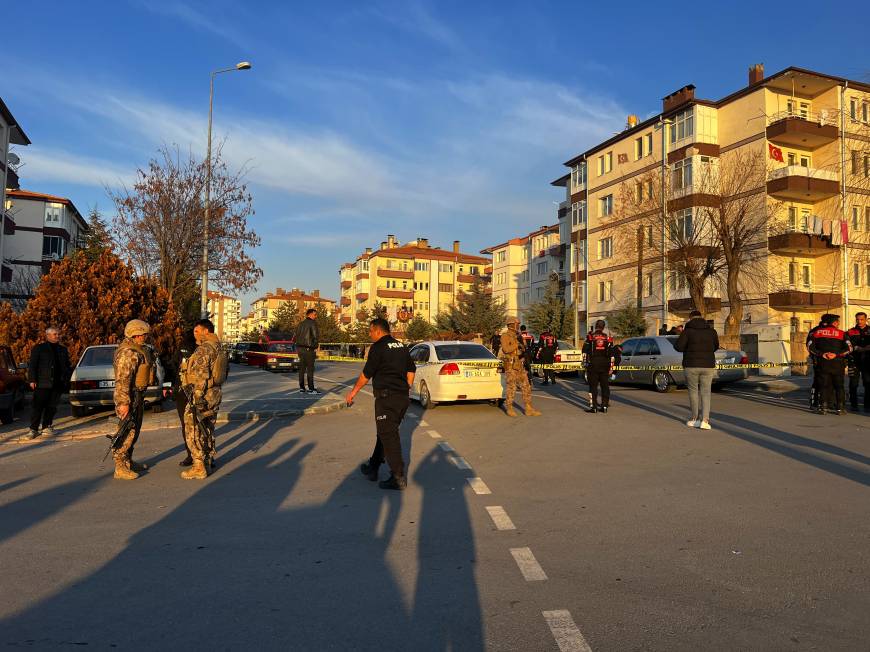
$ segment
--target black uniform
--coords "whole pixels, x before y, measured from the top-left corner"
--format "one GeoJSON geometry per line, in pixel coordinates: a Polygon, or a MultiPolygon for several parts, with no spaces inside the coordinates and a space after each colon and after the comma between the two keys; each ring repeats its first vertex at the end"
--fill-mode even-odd
{"type": "MultiPolygon", "coordinates": [[[[557,350],[557,338],[546,330],[539,338],[537,353],[537,361],[543,365],[552,365],[555,361],[555,357],[557,350]]],[[[544,384],[551,382],[555,384],[556,380],[556,374],[554,370],[550,369],[543,369],[544,384]]]]}
{"type": "Polygon", "coordinates": [[[586,377],[590,388],[591,400],[590,409],[609,408],[610,391],[609,386],[609,377],[614,354],[614,344],[612,338],[602,330],[595,330],[588,336],[583,348],[586,359],[586,377]],[[598,406],[598,388],[600,384],[601,390],[601,404],[598,406]]]}
{"type": "Polygon", "coordinates": [[[845,407],[844,386],[843,376],[845,371],[846,356],[850,353],[851,348],[845,332],[833,326],[826,326],[814,329],[810,345],[810,351],[817,359],[818,379],[822,396],[820,408],[823,412],[825,407],[839,411],[845,407]],[[826,359],[823,355],[831,353],[837,356],[832,359],[826,359]]]}
{"type": "Polygon", "coordinates": [[[812,351],[810,348],[814,334],[817,330],[826,326],[823,321],[809,330],[806,339],[805,344],[810,353],[809,357],[812,367],[813,376],[811,388],[811,397],[810,404],[813,409],[818,408],[821,402],[821,388],[817,356],[813,355],[812,351]]]}
{"type": "Polygon", "coordinates": [[[491,341],[491,349],[494,355],[498,356],[500,350],[501,340],[501,335],[497,333],[492,336],[491,341]]]}
{"type": "Polygon", "coordinates": [[[401,447],[399,428],[409,405],[409,388],[406,374],[415,372],[416,368],[407,348],[391,336],[387,335],[371,345],[363,372],[364,377],[372,379],[375,399],[375,412],[377,436],[375,447],[368,465],[375,470],[386,460],[393,475],[397,478],[405,477],[405,467],[401,447]]]}
{"type": "Polygon", "coordinates": [[[849,366],[849,397],[852,410],[857,412],[858,406],[858,399],[857,392],[859,383],[863,382],[864,390],[864,411],[870,411],[870,392],[867,385],[870,384],[870,323],[862,329],[856,325],[847,332],[848,337],[853,349],[849,366]],[[857,351],[858,347],[867,347],[867,351],[857,351]]]}
{"type": "Polygon", "coordinates": [[[532,378],[532,373],[531,366],[534,354],[535,343],[534,336],[524,330],[521,330],[520,335],[524,349],[523,360],[525,369],[530,382],[532,378]]]}

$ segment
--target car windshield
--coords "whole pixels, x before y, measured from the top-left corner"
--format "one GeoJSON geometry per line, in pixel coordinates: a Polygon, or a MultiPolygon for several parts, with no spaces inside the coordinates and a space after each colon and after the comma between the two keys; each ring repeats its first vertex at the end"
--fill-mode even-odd
{"type": "Polygon", "coordinates": [[[79,365],[80,367],[109,366],[113,365],[114,354],[117,347],[113,346],[106,346],[102,347],[92,347],[87,349],[83,355],[79,365]]]}
{"type": "Polygon", "coordinates": [[[465,360],[488,359],[495,359],[494,355],[482,345],[470,343],[464,343],[460,344],[436,344],[435,347],[437,358],[442,361],[447,360],[465,360]]]}
{"type": "Polygon", "coordinates": [[[558,342],[558,347],[557,345],[558,350],[574,350],[575,348],[573,344],[560,340],[558,342]]]}
{"type": "Polygon", "coordinates": [[[295,345],[288,343],[272,343],[268,345],[268,352],[285,353],[291,353],[295,352],[295,345]]]}

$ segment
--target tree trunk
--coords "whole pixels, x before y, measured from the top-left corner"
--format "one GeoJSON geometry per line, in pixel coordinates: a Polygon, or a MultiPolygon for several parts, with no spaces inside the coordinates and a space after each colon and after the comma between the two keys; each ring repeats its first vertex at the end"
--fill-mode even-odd
{"type": "Polygon", "coordinates": [[[695,309],[701,312],[702,316],[706,317],[705,289],[703,279],[687,279],[689,287],[690,296],[695,309]]]}
{"type": "Polygon", "coordinates": [[[743,306],[738,283],[739,271],[735,266],[729,266],[726,287],[728,299],[730,306],[729,313],[725,321],[725,335],[729,337],[735,337],[739,338],[740,331],[740,327],[743,317],[743,306]]]}

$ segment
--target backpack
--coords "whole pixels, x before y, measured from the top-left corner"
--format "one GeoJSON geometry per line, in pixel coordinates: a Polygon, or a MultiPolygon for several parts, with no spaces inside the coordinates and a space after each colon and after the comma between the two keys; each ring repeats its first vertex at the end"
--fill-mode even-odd
{"type": "Polygon", "coordinates": [[[501,335],[501,344],[500,348],[501,352],[510,355],[517,353],[519,349],[519,343],[515,331],[509,329],[501,335]]]}
{"type": "Polygon", "coordinates": [[[228,363],[228,358],[226,352],[217,344],[213,344],[216,354],[210,370],[211,376],[212,386],[221,386],[226,382],[229,370],[228,363]]]}

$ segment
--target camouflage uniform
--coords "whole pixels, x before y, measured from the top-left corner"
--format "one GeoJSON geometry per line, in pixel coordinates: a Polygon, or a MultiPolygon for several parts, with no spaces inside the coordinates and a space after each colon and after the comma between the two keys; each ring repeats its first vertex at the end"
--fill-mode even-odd
{"type": "Polygon", "coordinates": [[[505,339],[511,335],[507,333],[502,338],[502,349],[499,355],[504,365],[506,388],[506,411],[508,415],[514,416],[513,404],[517,385],[520,387],[527,415],[531,416],[541,414],[531,406],[531,389],[525,366],[526,348],[520,336],[514,333],[517,343],[516,351],[507,354],[504,350],[505,339]]]}
{"type": "Polygon", "coordinates": [[[115,378],[114,397],[114,402],[116,409],[127,404],[134,413],[135,426],[118,445],[113,454],[116,464],[120,463],[129,467],[134,446],[140,434],[144,409],[144,403],[141,398],[136,396],[136,392],[144,392],[148,384],[137,388],[136,379],[141,365],[154,365],[150,357],[150,350],[140,345],[130,338],[126,338],[116,350],[113,361],[115,378]]]}
{"type": "Polygon", "coordinates": [[[187,361],[182,371],[182,384],[188,391],[192,391],[192,397],[202,421],[197,424],[193,414],[193,406],[188,402],[184,415],[184,436],[194,462],[202,462],[208,466],[213,460],[215,453],[214,432],[216,416],[222,399],[222,390],[220,384],[224,380],[212,378],[218,356],[226,356],[220,346],[220,342],[215,334],[209,333],[187,361]]]}

